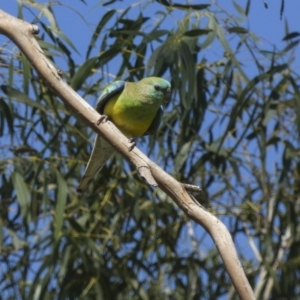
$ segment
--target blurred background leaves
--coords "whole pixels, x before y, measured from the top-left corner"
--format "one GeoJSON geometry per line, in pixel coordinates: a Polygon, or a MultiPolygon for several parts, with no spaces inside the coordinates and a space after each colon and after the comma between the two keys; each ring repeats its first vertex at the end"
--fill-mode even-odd
{"type": "MultiPolygon", "coordinates": [[[[238,15],[230,15],[214,4],[184,4],[161,0],[153,3],[131,1],[125,9],[117,9],[118,1],[99,1],[95,9],[99,9],[99,19],[93,26],[89,43],[76,46],[61,27],[64,21],[56,8],[63,6],[65,14],[73,12],[81,22],[89,23],[88,17],[82,15],[77,7],[68,7],[55,2],[24,1],[19,3],[18,17],[23,18],[24,12],[30,11],[31,19],[26,16],[25,21],[37,23],[41,31],[37,38],[48,59],[62,70],[65,80],[93,106],[107,83],[118,79],[136,81],[148,76],[161,76],[172,82],[172,93],[159,132],[153,137],[139,139],[138,146],[163,168],[181,182],[200,185],[204,195],[198,200],[226,224],[236,244],[242,263],[258,299],[295,299],[299,296],[300,232],[299,222],[300,206],[300,161],[299,157],[300,113],[299,69],[293,68],[300,32],[289,32],[286,23],[285,48],[268,51],[261,47],[259,38],[244,25],[252,2],[247,0],[245,7],[233,2],[238,15]],[[153,17],[148,15],[150,4],[153,17]]],[[[221,259],[207,234],[187,218],[161,190],[150,188],[118,154],[111,159],[83,196],[76,195],[76,187],[89,156],[94,134],[75,114],[58,99],[30,65],[24,55],[6,40],[0,47],[0,176],[1,270],[0,285],[3,299],[218,299],[225,295],[232,299],[237,299],[221,259]]]]}

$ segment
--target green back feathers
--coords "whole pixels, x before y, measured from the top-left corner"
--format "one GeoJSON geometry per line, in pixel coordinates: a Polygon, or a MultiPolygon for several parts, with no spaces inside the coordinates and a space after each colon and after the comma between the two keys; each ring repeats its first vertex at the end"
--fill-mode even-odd
{"type": "Polygon", "coordinates": [[[102,114],[105,113],[109,118],[125,135],[135,137],[143,135],[152,134],[157,130],[161,121],[163,114],[163,104],[169,99],[171,91],[171,86],[169,82],[161,78],[155,77],[148,77],[136,82],[130,82],[118,81],[114,82],[104,90],[97,103],[96,110],[102,114]]]}

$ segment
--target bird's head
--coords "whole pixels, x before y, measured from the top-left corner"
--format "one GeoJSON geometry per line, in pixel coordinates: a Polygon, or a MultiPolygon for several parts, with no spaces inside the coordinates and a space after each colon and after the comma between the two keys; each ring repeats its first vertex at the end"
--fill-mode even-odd
{"type": "Polygon", "coordinates": [[[163,99],[163,103],[167,103],[169,99],[171,94],[171,84],[166,80],[162,78],[156,77],[148,77],[139,81],[140,84],[148,86],[147,87],[147,88],[156,99],[163,99]]]}

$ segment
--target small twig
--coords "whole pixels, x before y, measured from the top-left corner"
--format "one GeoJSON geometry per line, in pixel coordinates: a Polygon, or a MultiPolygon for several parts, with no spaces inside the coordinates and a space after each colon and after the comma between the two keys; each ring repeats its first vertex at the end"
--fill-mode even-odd
{"type": "Polygon", "coordinates": [[[198,193],[202,194],[202,190],[199,186],[183,183],[182,184],[185,188],[187,191],[192,192],[198,193]]]}

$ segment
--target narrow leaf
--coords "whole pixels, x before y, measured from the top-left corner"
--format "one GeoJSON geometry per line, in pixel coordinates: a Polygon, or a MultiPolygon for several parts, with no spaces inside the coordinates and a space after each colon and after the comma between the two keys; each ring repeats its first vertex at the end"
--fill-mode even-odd
{"type": "Polygon", "coordinates": [[[227,28],[228,32],[233,33],[241,33],[243,34],[248,33],[248,30],[242,27],[234,26],[236,27],[227,28]]]}
{"type": "Polygon", "coordinates": [[[298,32],[294,32],[287,34],[283,39],[283,41],[288,41],[286,40],[292,39],[296,37],[299,37],[300,35],[300,33],[298,32]]]}
{"type": "Polygon", "coordinates": [[[71,84],[70,84],[73,89],[76,90],[80,89],[82,85],[86,80],[92,73],[92,70],[95,65],[95,64],[98,59],[99,58],[95,57],[88,60],[83,64],[82,64],[74,75],[71,81],[71,84]]]}
{"type": "Polygon", "coordinates": [[[56,171],[57,189],[56,207],[55,212],[55,226],[54,237],[56,242],[60,239],[64,218],[64,214],[66,202],[67,200],[68,188],[65,180],[58,171],[56,171]]]}
{"type": "Polygon", "coordinates": [[[213,30],[211,29],[194,29],[189,31],[188,31],[183,34],[185,36],[192,37],[196,37],[198,36],[207,34],[211,32],[213,30]]]}
{"type": "Polygon", "coordinates": [[[14,171],[12,175],[12,180],[15,191],[17,195],[17,199],[20,206],[21,214],[23,217],[27,222],[27,224],[30,220],[30,202],[29,191],[25,182],[23,175],[18,172],[19,171],[14,171]]]}

